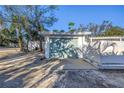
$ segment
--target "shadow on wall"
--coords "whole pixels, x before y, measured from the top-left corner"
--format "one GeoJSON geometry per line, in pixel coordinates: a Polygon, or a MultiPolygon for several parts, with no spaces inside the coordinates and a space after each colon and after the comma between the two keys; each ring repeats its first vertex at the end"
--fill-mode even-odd
{"type": "MultiPolygon", "coordinates": [[[[91,59],[96,58],[97,58],[101,55],[117,55],[119,54],[116,48],[117,48],[117,46],[116,42],[110,41],[102,41],[88,42],[88,44],[87,45],[83,45],[83,47],[84,48],[80,49],[76,46],[78,45],[77,42],[77,38],[72,38],[74,39],[70,38],[51,38],[50,40],[50,44],[49,49],[50,47],[49,51],[50,49],[50,58],[79,58],[79,56],[83,54],[84,57],[88,57],[88,58],[90,57],[91,59]]],[[[121,55],[124,55],[124,51],[121,51],[121,55]]]]}
{"type": "Polygon", "coordinates": [[[70,38],[51,38],[50,41],[50,57],[53,58],[57,57],[62,58],[78,58],[79,57],[78,53],[79,54],[77,50],[77,38],[72,38],[74,39],[70,38]]]}
{"type": "Polygon", "coordinates": [[[83,52],[83,56],[86,58],[92,60],[90,61],[100,62],[100,56],[111,56],[109,55],[114,56],[112,55],[120,56],[124,55],[124,51],[118,52],[117,49],[118,46],[116,42],[110,41],[96,41],[94,42],[88,42],[90,43],[86,46],[84,46],[82,52],[83,52]]]}

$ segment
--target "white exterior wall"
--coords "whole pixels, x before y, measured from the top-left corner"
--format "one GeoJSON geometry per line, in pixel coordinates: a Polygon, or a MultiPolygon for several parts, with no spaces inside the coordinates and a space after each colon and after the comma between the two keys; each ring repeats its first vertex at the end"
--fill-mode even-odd
{"type": "Polygon", "coordinates": [[[49,58],[49,37],[47,35],[45,38],[45,57],[48,58],[49,58]]]}
{"type": "Polygon", "coordinates": [[[79,52],[79,57],[82,58],[83,58],[82,50],[83,46],[83,37],[79,36],[81,37],[78,37],[78,47],[80,51],[79,52]]]}
{"type": "Polygon", "coordinates": [[[28,45],[29,50],[31,51],[35,49],[36,47],[39,48],[40,46],[40,42],[38,41],[30,41],[28,45]]]}

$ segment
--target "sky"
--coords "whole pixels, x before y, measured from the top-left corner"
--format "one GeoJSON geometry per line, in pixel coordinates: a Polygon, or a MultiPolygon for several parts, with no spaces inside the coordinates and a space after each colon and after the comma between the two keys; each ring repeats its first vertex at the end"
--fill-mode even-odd
{"type": "Polygon", "coordinates": [[[88,5],[90,6],[82,5],[61,5],[63,6],[58,6],[58,10],[55,13],[55,14],[58,19],[58,21],[49,29],[52,30],[56,29],[59,30],[63,30],[68,31],[68,24],[69,22],[73,22],[75,23],[75,27],[78,27],[80,24],[87,25],[90,23],[92,23],[101,24],[104,20],[109,21],[111,21],[113,25],[115,25],[116,27],[116,25],[121,27],[124,28],[124,6],[116,6],[118,5],[112,6],[106,6],[98,5],[100,6],[94,5],[95,6],[88,5]]]}

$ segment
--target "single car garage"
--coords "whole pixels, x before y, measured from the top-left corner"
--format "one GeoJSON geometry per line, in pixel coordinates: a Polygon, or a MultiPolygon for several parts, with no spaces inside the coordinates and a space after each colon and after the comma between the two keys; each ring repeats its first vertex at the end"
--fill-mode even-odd
{"type": "Polygon", "coordinates": [[[88,32],[81,32],[69,33],[65,32],[59,33],[52,32],[50,33],[51,32],[43,34],[45,35],[45,57],[48,58],[63,58],[61,59],[66,58],[82,58],[83,56],[82,51],[81,53],[83,46],[84,45],[88,42],[86,42],[86,36],[88,36],[92,33],[88,32]]]}

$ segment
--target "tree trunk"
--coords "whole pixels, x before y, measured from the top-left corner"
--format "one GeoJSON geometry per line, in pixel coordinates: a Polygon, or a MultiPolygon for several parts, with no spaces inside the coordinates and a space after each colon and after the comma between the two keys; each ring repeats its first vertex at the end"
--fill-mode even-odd
{"type": "Polygon", "coordinates": [[[40,38],[40,52],[43,52],[42,41],[40,38]]]}
{"type": "Polygon", "coordinates": [[[27,40],[27,46],[26,44],[27,50],[28,53],[29,49],[28,48],[29,40],[27,40]]]}
{"type": "Polygon", "coordinates": [[[22,33],[20,32],[19,31],[18,42],[20,50],[20,51],[24,51],[23,40],[22,33]]]}

